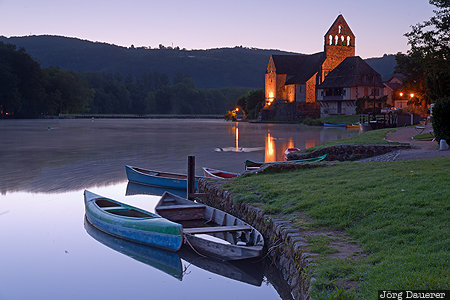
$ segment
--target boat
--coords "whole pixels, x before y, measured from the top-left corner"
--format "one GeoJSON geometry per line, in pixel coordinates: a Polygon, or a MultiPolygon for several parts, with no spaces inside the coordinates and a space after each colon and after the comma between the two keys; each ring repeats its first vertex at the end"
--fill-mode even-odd
{"type": "Polygon", "coordinates": [[[291,147],[289,148],[287,148],[284,153],[285,159],[286,160],[287,160],[288,154],[292,152],[300,151],[300,149],[299,148],[291,147]]]}
{"type": "Polygon", "coordinates": [[[204,177],[220,179],[227,179],[234,178],[240,175],[241,174],[226,171],[218,170],[210,168],[203,167],[204,175],[204,177]]]}
{"type": "Polygon", "coordinates": [[[263,254],[264,240],[260,232],[250,225],[238,218],[232,215],[215,208],[189,200],[167,192],[163,194],[163,195],[154,210],[163,217],[174,222],[180,223],[183,227],[183,237],[185,244],[187,244],[196,252],[208,257],[226,261],[242,260],[259,257],[263,254]]]}
{"type": "Polygon", "coordinates": [[[115,200],[109,199],[85,190],[84,194],[86,217],[89,222],[95,227],[100,230],[111,235],[130,241],[175,252],[181,248],[183,241],[182,226],[178,224],[165,219],[160,216],[115,200]]]}
{"type": "MultiPolygon", "coordinates": [[[[130,182],[152,186],[161,187],[166,187],[174,189],[187,189],[187,175],[183,174],[172,173],[166,172],[162,172],[140,168],[126,165],[126,171],[127,177],[130,182]]],[[[200,177],[196,176],[195,185],[195,190],[197,187],[197,182],[200,177]]]]}
{"type": "Polygon", "coordinates": [[[346,124],[346,128],[349,129],[359,129],[359,124],[346,124]]]}
{"type": "Polygon", "coordinates": [[[327,127],[332,127],[345,128],[346,126],[346,124],[344,123],[340,124],[336,124],[324,123],[324,125],[322,126],[327,127]]]}
{"type": "Polygon", "coordinates": [[[98,242],[118,252],[128,256],[142,263],[146,264],[174,277],[181,281],[183,276],[183,267],[182,262],[178,254],[160,249],[139,244],[115,237],[97,229],[85,218],[84,226],[87,233],[98,242]]]}
{"type": "Polygon", "coordinates": [[[263,166],[266,165],[284,163],[294,163],[313,162],[317,162],[325,160],[328,154],[324,154],[324,155],[317,157],[304,159],[296,160],[285,161],[271,162],[255,162],[250,160],[246,160],[245,163],[245,169],[248,170],[253,170],[258,169],[263,166]]]}

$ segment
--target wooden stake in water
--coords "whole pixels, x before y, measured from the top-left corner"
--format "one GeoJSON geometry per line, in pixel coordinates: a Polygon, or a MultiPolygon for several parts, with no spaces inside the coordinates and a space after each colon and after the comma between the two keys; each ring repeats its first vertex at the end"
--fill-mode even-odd
{"type": "Polygon", "coordinates": [[[195,196],[194,197],[195,189],[195,156],[188,156],[187,169],[187,193],[188,199],[193,200],[195,196]]]}

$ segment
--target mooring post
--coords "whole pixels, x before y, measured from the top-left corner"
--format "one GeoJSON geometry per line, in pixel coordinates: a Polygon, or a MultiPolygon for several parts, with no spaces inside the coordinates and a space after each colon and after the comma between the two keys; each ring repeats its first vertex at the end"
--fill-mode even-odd
{"type": "Polygon", "coordinates": [[[188,199],[192,200],[194,199],[195,187],[195,156],[188,156],[187,169],[187,195],[188,199]]]}

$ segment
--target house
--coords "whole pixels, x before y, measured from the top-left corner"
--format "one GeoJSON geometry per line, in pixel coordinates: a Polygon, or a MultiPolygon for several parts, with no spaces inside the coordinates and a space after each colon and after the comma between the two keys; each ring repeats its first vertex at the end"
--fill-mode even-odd
{"type": "Polygon", "coordinates": [[[344,114],[348,115],[356,113],[357,99],[361,98],[366,99],[360,105],[362,109],[373,108],[373,107],[380,108],[384,107],[384,103],[381,100],[384,94],[384,86],[382,82],[381,75],[371,67],[359,56],[352,56],[346,58],[335,68],[331,71],[322,83],[317,86],[317,99],[320,103],[321,117],[333,114],[344,114]]]}
{"type": "MultiPolygon", "coordinates": [[[[269,110],[274,102],[305,104],[316,104],[316,86],[322,83],[328,74],[342,62],[347,58],[355,55],[355,36],[342,15],[339,15],[324,36],[324,51],[309,55],[271,55],[265,75],[265,109],[269,110]]],[[[295,107],[305,107],[305,105],[298,105],[295,107]]]]}
{"type": "Polygon", "coordinates": [[[412,98],[410,93],[403,91],[402,88],[404,76],[399,74],[396,74],[387,81],[383,83],[384,85],[384,93],[387,97],[386,104],[391,107],[402,109],[406,109],[408,106],[408,101],[412,98]]]}

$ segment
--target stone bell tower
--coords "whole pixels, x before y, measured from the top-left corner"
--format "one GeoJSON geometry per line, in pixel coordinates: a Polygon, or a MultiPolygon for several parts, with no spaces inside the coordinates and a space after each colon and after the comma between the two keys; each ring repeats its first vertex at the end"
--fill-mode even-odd
{"type": "Polygon", "coordinates": [[[339,15],[324,36],[324,44],[325,60],[322,66],[321,78],[319,79],[319,83],[321,83],[330,71],[336,67],[346,58],[351,56],[355,56],[355,37],[353,33],[342,15],[339,15]]]}

